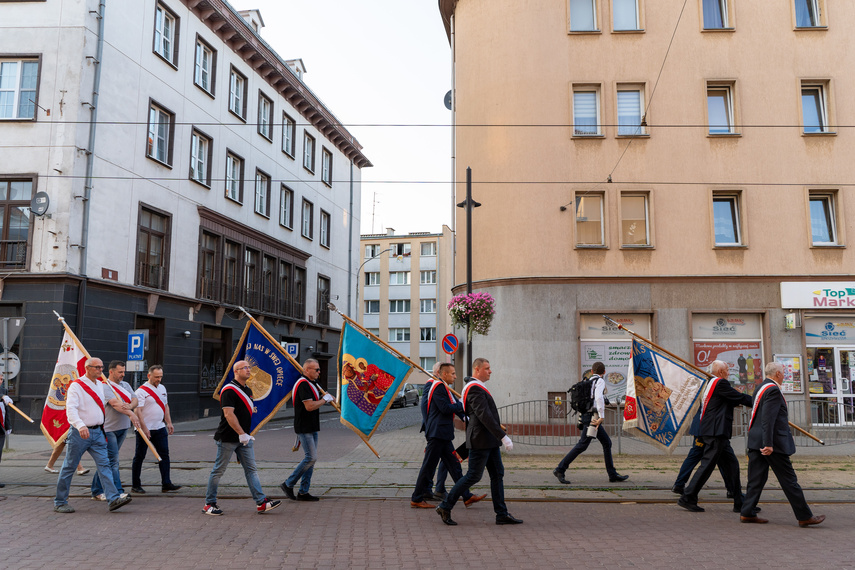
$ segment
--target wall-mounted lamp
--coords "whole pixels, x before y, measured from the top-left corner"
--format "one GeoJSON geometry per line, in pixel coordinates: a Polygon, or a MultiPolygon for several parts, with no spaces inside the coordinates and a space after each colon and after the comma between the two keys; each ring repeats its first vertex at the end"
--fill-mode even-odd
{"type": "Polygon", "coordinates": [[[182,332],[182,336],[186,339],[190,338],[191,337],[191,333],[189,330],[182,332]]]}

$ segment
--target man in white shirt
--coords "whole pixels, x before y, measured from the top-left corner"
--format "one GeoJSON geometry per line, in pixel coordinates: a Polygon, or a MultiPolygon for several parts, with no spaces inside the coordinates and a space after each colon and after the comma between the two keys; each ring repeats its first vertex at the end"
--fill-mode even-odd
{"type": "Polygon", "coordinates": [[[85,364],[85,375],[70,384],[66,395],[66,415],[71,427],[66,440],[67,446],[66,456],[58,477],[54,511],[60,513],[72,513],[76,510],[68,504],[71,479],[84,452],[87,451],[94,460],[104,488],[110,512],[120,508],[132,500],[128,495],[119,493],[113,481],[113,475],[109,465],[106,439],[103,427],[105,416],[105,403],[124,415],[132,414],[129,407],[114,396],[106,398],[100,378],[103,368],[103,362],[97,358],[89,358],[85,364]]]}
{"type": "MultiPolygon", "coordinates": [[[[162,385],[163,369],[162,365],[154,365],[149,368],[147,376],[148,381],[135,391],[138,402],[136,413],[140,423],[140,429],[150,440],[161,459],[159,466],[161,478],[162,492],[176,491],[182,487],[172,483],[170,477],[170,465],[168,443],[168,435],[172,435],[174,430],[169,410],[166,388],[162,385]]],[[[148,448],[143,438],[137,437],[135,452],[132,464],[132,493],[142,494],[146,492],[141,485],[141,473],[143,461],[146,455],[148,448]]]]}

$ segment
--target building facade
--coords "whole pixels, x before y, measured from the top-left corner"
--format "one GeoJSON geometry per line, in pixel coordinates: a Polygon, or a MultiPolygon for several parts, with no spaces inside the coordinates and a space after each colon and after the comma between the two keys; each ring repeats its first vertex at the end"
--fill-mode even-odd
{"type": "MultiPolygon", "coordinates": [[[[326,366],[338,343],[341,320],[325,307],[330,299],[349,299],[356,289],[352,276],[357,260],[361,168],[371,166],[360,145],[302,81],[303,61],[282,59],[259,35],[264,22],[257,10],[238,12],[223,0],[150,0],[128,3],[87,0],[0,3],[0,86],[0,210],[3,214],[1,316],[26,317],[26,324],[14,348],[21,360],[21,373],[10,385],[11,396],[35,419],[41,413],[62,333],[53,311],[63,316],[91,354],[107,361],[126,358],[128,330],[148,330],[144,364],[163,364],[174,420],[204,417],[217,405],[210,396],[227,366],[247,320],[239,308],[249,310],[278,341],[288,343],[298,361],[313,355],[321,360],[323,377],[335,378],[335,365],[326,366]],[[39,203],[50,205],[40,216],[30,209],[39,203]]],[[[143,372],[131,374],[135,382],[145,381],[143,372]]]]}
{"type": "Polygon", "coordinates": [[[362,235],[360,239],[361,251],[359,278],[359,290],[356,320],[365,328],[428,371],[438,362],[451,361],[441,347],[442,338],[453,330],[446,308],[451,296],[453,261],[454,235],[448,226],[443,226],[442,233],[411,233],[397,236],[391,228],[384,234],[362,235]]]}
{"type": "MultiPolygon", "coordinates": [[[[784,391],[817,424],[852,424],[855,393],[849,365],[855,366],[855,310],[855,250],[851,244],[853,187],[855,139],[853,54],[847,32],[855,20],[855,4],[814,0],[755,2],[743,0],[689,0],[685,5],[664,0],[438,0],[453,57],[456,201],[464,200],[465,167],[473,168],[473,198],[482,204],[473,214],[473,285],[497,298],[497,312],[489,337],[476,337],[474,355],[492,359],[494,392],[506,403],[547,399],[550,392],[564,392],[596,359],[606,361],[613,396],[625,391],[629,337],[601,319],[604,313],[700,367],[717,358],[730,362],[732,382],[749,392],[762,377],[762,366],[774,358],[785,360],[791,377],[784,391]]],[[[465,259],[456,257],[456,276],[462,276],[465,259]]],[[[461,209],[456,228],[466,222],[461,209]]]]}

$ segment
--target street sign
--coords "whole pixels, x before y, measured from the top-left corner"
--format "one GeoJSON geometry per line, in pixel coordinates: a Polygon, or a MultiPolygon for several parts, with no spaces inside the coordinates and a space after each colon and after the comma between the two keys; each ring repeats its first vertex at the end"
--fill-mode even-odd
{"type": "Polygon", "coordinates": [[[3,336],[0,338],[0,342],[5,349],[10,349],[14,344],[18,336],[26,321],[26,318],[10,317],[2,318],[2,329],[0,332],[3,336]]]}
{"type": "Polygon", "coordinates": [[[449,355],[455,353],[458,348],[459,344],[458,338],[453,334],[449,333],[443,337],[442,342],[442,348],[445,353],[449,355]]]}
{"type": "Polygon", "coordinates": [[[7,368],[5,360],[1,355],[0,358],[0,373],[2,373],[5,379],[12,380],[19,374],[21,365],[19,357],[15,354],[10,352],[5,355],[8,360],[8,375],[7,372],[7,368]]]}
{"type": "Polygon", "coordinates": [[[287,354],[296,360],[298,359],[299,353],[299,343],[282,342],[281,344],[285,349],[287,354]]]}
{"type": "Polygon", "coordinates": [[[139,330],[128,330],[128,340],[127,361],[131,362],[136,361],[142,361],[144,358],[144,351],[147,349],[148,329],[141,329],[139,330]]]}

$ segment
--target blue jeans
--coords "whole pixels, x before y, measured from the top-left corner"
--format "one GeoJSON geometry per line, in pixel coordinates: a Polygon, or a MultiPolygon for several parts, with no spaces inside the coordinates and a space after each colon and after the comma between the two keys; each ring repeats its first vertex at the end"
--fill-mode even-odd
{"type": "Polygon", "coordinates": [[[263,503],[266,499],[259,480],[253,448],[253,442],[251,439],[246,446],[236,442],[228,442],[216,441],[218,450],[214,466],[209,477],[206,494],[206,504],[212,505],[217,503],[217,491],[219,480],[226,470],[232,454],[236,454],[244,472],[253,500],[258,504],[263,503]]]}
{"type": "Polygon", "coordinates": [[[301,484],[298,492],[304,494],[309,492],[314,465],[317,459],[317,445],[319,432],[314,432],[310,433],[303,433],[297,434],[301,442],[305,456],[285,482],[285,486],[294,487],[298,479],[301,479],[301,484]]]}
{"type": "Polygon", "coordinates": [[[485,467],[490,477],[491,496],[496,517],[509,515],[504,499],[503,475],[504,471],[500,447],[487,449],[470,449],[469,456],[469,467],[467,473],[456,482],[446,498],[439,506],[450,511],[460,497],[482,478],[485,467]]]}
{"type": "Polygon", "coordinates": [[[58,477],[55,501],[55,506],[67,504],[71,481],[84,452],[88,451],[90,455],[95,462],[97,470],[103,483],[107,500],[111,502],[119,498],[119,493],[113,481],[113,477],[108,458],[107,444],[103,429],[89,429],[89,438],[83,439],[76,428],[71,427],[66,442],[66,455],[58,477]]]}
{"type": "MultiPolygon", "coordinates": [[[[599,425],[597,430],[596,437],[602,445],[606,470],[610,478],[616,477],[617,472],[614,466],[611,450],[612,446],[611,440],[603,426],[599,425]]],[[[593,438],[588,436],[585,430],[577,443],[565,457],[560,462],[556,469],[563,474],[575,458],[587,449],[593,438]]]]}
{"type": "MultiPolygon", "coordinates": [[[[118,431],[107,432],[106,435],[108,457],[113,476],[114,483],[117,489],[120,494],[124,492],[120,479],[119,466],[119,451],[127,435],[127,429],[116,430],[118,431]]],[[[97,471],[93,478],[91,489],[92,496],[101,495],[104,491],[97,471]]]]}

